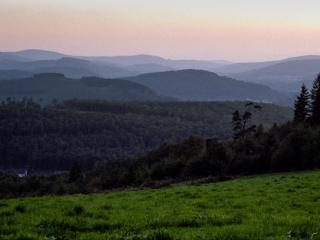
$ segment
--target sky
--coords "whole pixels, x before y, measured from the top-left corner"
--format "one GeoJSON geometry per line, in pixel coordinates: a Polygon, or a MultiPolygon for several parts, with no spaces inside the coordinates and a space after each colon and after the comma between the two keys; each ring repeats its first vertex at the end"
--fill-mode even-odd
{"type": "Polygon", "coordinates": [[[251,61],[270,60],[301,55],[320,54],[320,0],[314,0],[144,0],[0,0],[0,51],[12,51],[24,49],[47,49],[75,55],[120,55],[151,54],[176,59],[206,59],[211,60],[222,59],[232,61],[251,61]]]}

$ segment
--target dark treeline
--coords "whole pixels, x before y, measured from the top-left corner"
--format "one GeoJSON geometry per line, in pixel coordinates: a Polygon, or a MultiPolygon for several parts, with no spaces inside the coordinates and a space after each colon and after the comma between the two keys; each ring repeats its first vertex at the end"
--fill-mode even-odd
{"type": "MultiPolygon", "coordinates": [[[[122,160],[137,154],[152,150],[164,142],[169,140],[173,143],[179,142],[192,135],[196,135],[206,138],[214,138],[225,139],[232,136],[230,116],[235,109],[243,108],[243,103],[237,102],[213,103],[179,102],[148,102],[116,103],[100,101],[82,101],[76,100],[68,101],[63,104],[54,104],[50,106],[42,107],[30,100],[19,101],[8,100],[0,103],[0,168],[4,169],[17,168],[23,168],[38,171],[54,171],[69,170],[76,161],[85,170],[91,169],[96,162],[122,160]]],[[[291,118],[291,109],[264,104],[264,110],[252,121],[269,125],[274,122],[282,122],[291,118]]]]}
{"type": "Polygon", "coordinates": [[[255,131],[247,131],[228,141],[219,141],[215,139],[205,139],[198,137],[191,137],[178,144],[164,143],[159,148],[141,156],[120,161],[98,162],[93,169],[85,172],[76,162],[68,173],[46,176],[36,176],[31,172],[29,176],[21,178],[4,174],[0,175],[0,197],[14,197],[30,195],[59,194],[86,193],[103,191],[118,188],[147,186],[157,187],[176,182],[196,180],[197,179],[212,180],[216,181],[236,176],[254,174],[312,169],[320,167],[320,128],[289,123],[281,126],[274,125],[270,130],[266,131],[259,125],[255,131]]]}

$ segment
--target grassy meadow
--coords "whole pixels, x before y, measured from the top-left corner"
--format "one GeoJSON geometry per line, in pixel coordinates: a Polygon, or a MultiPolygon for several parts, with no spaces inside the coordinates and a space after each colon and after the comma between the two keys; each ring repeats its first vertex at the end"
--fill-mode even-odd
{"type": "Polygon", "coordinates": [[[36,239],[51,240],[59,240],[134,239],[159,240],[182,239],[242,240],[247,239],[257,240],[262,239],[320,239],[320,171],[269,175],[243,178],[226,182],[198,185],[178,186],[169,188],[116,192],[109,193],[58,197],[44,197],[0,200],[0,240],[30,240],[36,239]]]}

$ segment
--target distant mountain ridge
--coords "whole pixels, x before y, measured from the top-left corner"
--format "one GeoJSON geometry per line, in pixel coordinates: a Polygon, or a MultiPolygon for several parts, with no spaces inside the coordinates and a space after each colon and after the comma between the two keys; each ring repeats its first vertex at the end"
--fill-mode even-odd
{"type": "MultiPolygon", "coordinates": [[[[318,67],[319,55],[310,55],[294,57],[280,60],[260,62],[232,63],[227,61],[219,60],[207,61],[209,60],[178,60],[168,59],[157,56],[143,54],[128,56],[74,56],[57,52],[43,50],[31,49],[14,52],[0,52],[0,70],[21,71],[29,72],[32,74],[36,73],[57,72],[61,73],[71,78],[79,78],[89,76],[96,76],[106,78],[124,78],[143,74],[191,69],[202,70],[218,73],[218,74],[247,82],[251,82],[266,85],[278,91],[295,92],[299,90],[298,86],[304,83],[310,86],[313,79],[320,70],[320,64],[318,67]]],[[[6,77],[2,78],[0,73],[0,79],[9,79],[10,75],[8,71],[6,77]]],[[[12,71],[12,79],[16,77],[12,71]]],[[[31,75],[25,73],[27,77],[31,75]]]]}
{"type": "Polygon", "coordinates": [[[131,65],[126,67],[127,70],[134,72],[138,72],[142,74],[146,73],[155,72],[162,72],[175,70],[173,68],[157,64],[149,63],[145,63],[147,64],[137,64],[131,65]]]}
{"type": "Polygon", "coordinates": [[[241,100],[248,100],[264,102],[276,103],[284,105],[290,105],[292,100],[290,96],[286,96],[263,85],[239,81],[228,77],[220,76],[214,73],[202,70],[182,70],[178,71],[172,71],[160,73],[152,73],[140,75],[136,77],[126,78],[128,80],[142,84],[152,89],[162,95],[189,101],[208,101],[241,100]]]}
{"type": "Polygon", "coordinates": [[[0,99],[13,98],[13,99],[32,98],[37,101],[40,101],[44,103],[49,103],[53,100],[61,101],[71,99],[90,99],[114,101],[165,101],[170,99],[159,95],[147,87],[140,84],[124,80],[118,80],[106,79],[94,77],[90,77],[78,79],[72,79],[66,78],[63,74],[53,73],[49,73],[47,74],[38,74],[28,78],[4,81],[0,81],[0,99]]]}
{"type": "Polygon", "coordinates": [[[257,62],[239,63],[235,63],[217,68],[211,69],[214,71],[220,74],[227,74],[225,75],[232,74],[242,73],[244,72],[259,69],[265,67],[270,66],[274,64],[278,63],[278,61],[269,61],[267,62],[257,62]]]}
{"type": "Polygon", "coordinates": [[[0,70],[11,70],[28,71],[32,73],[41,73],[54,72],[61,73],[69,77],[73,78],[77,78],[89,76],[93,76],[110,78],[114,78],[128,76],[137,75],[138,73],[112,66],[95,64],[87,60],[80,59],[67,57],[64,57],[57,60],[46,60],[28,61],[6,60],[0,60],[0,70]]]}
{"type": "Polygon", "coordinates": [[[96,62],[107,63],[111,63],[116,64],[123,67],[135,65],[147,64],[151,64],[165,67],[177,70],[188,69],[192,68],[193,69],[209,70],[213,68],[217,68],[225,65],[230,64],[230,62],[221,60],[215,60],[211,61],[207,60],[189,60],[185,59],[179,60],[167,59],[157,56],[141,54],[141,55],[124,56],[104,57],[79,57],[81,58],[96,62]]]}
{"type": "MultiPolygon", "coordinates": [[[[152,64],[157,71],[160,68],[166,68],[169,70],[177,70],[193,68],[194,69],[198,69],[209,70],[213,68],[217,68],[230,63],[230,62],[222,60],[215,60],[211,61],[207,60],[177,60],[167,59],[157,56],[143,54],[128,56],[77,56],[65,54],[57,52],[44,50],[30,49],[31,50],[26,50],[14,52],[6,52],[0,53],[0,60],[5,60],[28,61],[51,60],[58,60],[62,58],[71,58],[87,60],[99,65],[106,65],[119,68],[127,71],[137,65],[152,64]],[[155,66],[159,66],[156,69],[155,66]],[[1,58],[1,53],[3,56],[1,58]]],[[[141,71],[135,72],[136,75],[147,72],[145,68],[141,71]]],[[[148,72],[154,72],[152,69],[148,72]]]]}
{"type": "Polygon", "coordinates": [[[232,74],[230,75],[236,78],[245,81],[253,82],[267,85],[275,89],[286,91],[290,91],[294,92],[299,90],[300,86],[304,83],[310,87],[314,79],[320,72],[320,57],[313,59],[309,57],[303,58],[292,58],[290,61],[282,62],[261,68],[237,74],[232,74]]]}
{"type": "Polygon", "coordinates": [[[24,50],[15,52],[13,53],[24,58],[32,60],[57,60],[64,57],[67,57],[68,55],[53,51],[44,50],[36,49],[26,49],[28,50],[24,50]]]}

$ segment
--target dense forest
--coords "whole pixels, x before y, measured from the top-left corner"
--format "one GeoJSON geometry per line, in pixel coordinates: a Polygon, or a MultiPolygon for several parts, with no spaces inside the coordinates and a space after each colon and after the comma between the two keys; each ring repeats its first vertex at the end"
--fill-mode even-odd
{"type": "Polygon", "coordinates": [[[38,176],[31,171],[27,177],[19,178],[18,176],[10,175],[4,173],[0,174],[0,197],[14,197],[30,195],[87,193],[97,192],[119,188],[136,187],[159,187],[178,182],[187,181],[204,182],[219,181],[228,179],[242,175],[268,173],[283,171],[292,171],[319,168],[320,164],[319,156],[320,152],[319,138],[320,134],[320,128],[308,127],[299,124],[289,123],[281,126],[274,125],[270,130],[266,131],[260,126],[254,131],[249,131],[239,137],[226,141],[219,141],[215,139],[206,139],[198,137],[191,137],[177,144],[165,143],[156,149],[140,156],[115,161],[97,162],[91,171],[85,171],[76,161],[68,172],[54,175],[38,176]]]}
{"type": "Polygon", "coordinates": [[[41,74],[37,74],[32,77],[28,77],[20,79],[13,79],[0,81],[0,99],[4,100],[9,97],[14,99],[21,100],[26,97],[30,98],[42,104],[48,104],[55,100],[61,102],[65,100],[74,98],[81,99],[95,99],[113,101],[166,101],[174,99],[172,98],[162,97],[147,87],[140,84],[125,80],[118,79],[116,80],[93,77],[85,77],[78,79],[73,79],[65,77],[63,74],[55,73],[43,73],[41,74]]]}
{"type": "MultiPolygon", "coordinates": [[[[192,135],[208,138],[225,139],[231,137],[231,114],[237,109],[244,109],[244,103],[238,102],[133,102],[113,102],[82,100],[70,100],[63,103],[43,107],[31,100],[26,99],[21,101],[7,100],[0,103],[0,166],[5,169],[18,168],[32,169],[36,171],[54,171],[69,170],[74,162],[78,162],[83,169],[87,170],[92,168],[97,161],[104,161],[121,160],[133,155],[150,151],[166,141],[176,143],[192,135]]],[[[256,124],[263,124],[268,128],[275,122],[282,123],[292,118],[292,109],[267,104],[263,104],[263,109],[251,120],[256,124]]]]}

